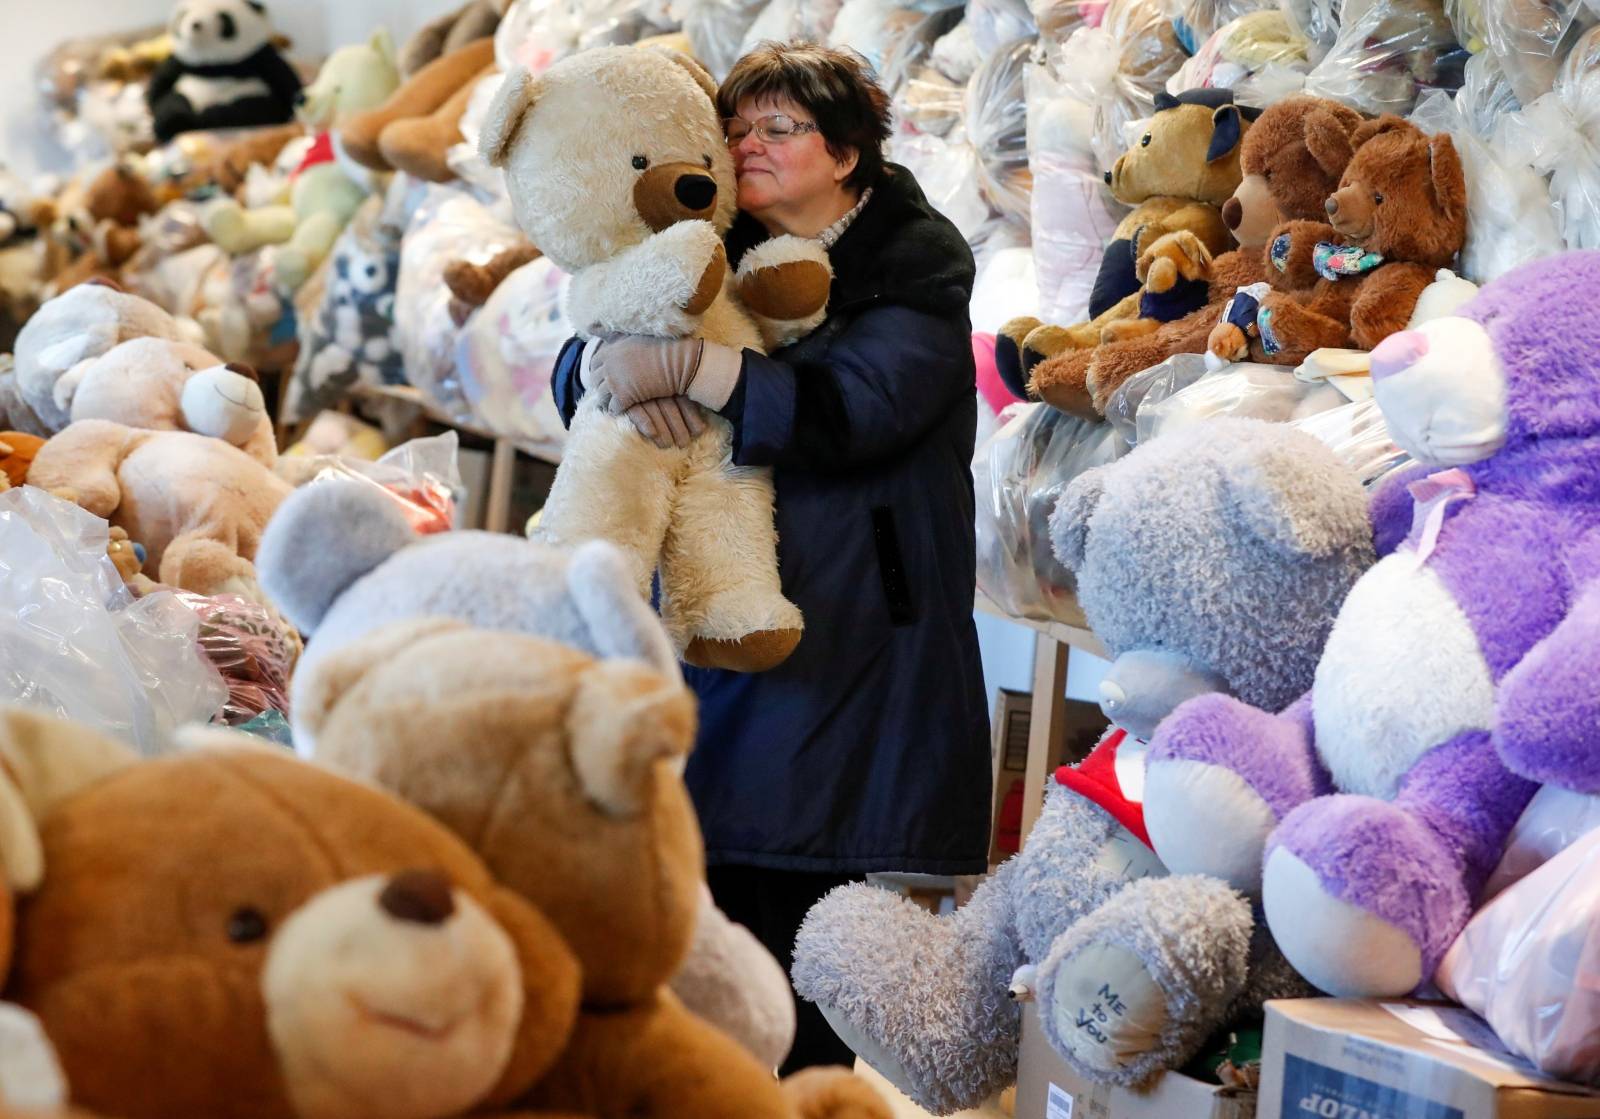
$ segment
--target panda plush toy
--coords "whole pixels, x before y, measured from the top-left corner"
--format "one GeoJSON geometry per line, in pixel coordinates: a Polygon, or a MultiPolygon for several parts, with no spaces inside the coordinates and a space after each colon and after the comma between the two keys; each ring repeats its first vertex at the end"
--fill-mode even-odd
{"type": "Polygon", "coordinates": [[[169,24],[174,46],[170,58],[151,76],[147,94],[157,139],[164,142],[183,132],[282,124],[292,120],[302,81],[273,45],[273,30],[259,0],[180,0],[169,24]]]}

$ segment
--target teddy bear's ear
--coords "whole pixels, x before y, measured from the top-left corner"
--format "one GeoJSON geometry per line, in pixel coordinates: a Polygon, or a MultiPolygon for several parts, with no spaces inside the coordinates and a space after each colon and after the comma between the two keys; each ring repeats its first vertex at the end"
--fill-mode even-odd
{"type": "Polygon", "coordinates": [[[1225,497],[1220,506],[1261,542],[1288,557],[1327,558],[1350,546],[1353,526],[1367,523],[1365,493],[1352,473],[1312,436],[1251,420],[1255,438],[1241,441],[1221,465],[1225,497]]]}
{"type": "Polygon", "coordinates": [[[1234,105],[1226,105],[1216,109],[1212,116],[1213,131],[1210,145],[1206,154],[1206,162],[1213,163],[1224,158],[1230,153],[1236,150],[1244,133],[1245,123],[1239,107],[1234,105]]]}
{"type": "Polygon", "coordinates": [[[491,166],[503,167],[525,116],[534,107],[540,91],[540,84],[529,71],[519,65],[507,75],[493,98],[482,127],[479,145],[480,154],[491,166]]]}
{"type": "Polygon", "coordinates": [[[1448,133],[1439,133],[1429,139],[1430,177],[1438,212],[1448,225],[1464,225],[1467,213],[1467,190],[1462,162],[1448,133]]]}
{"type": "Polygon", "coordinates": [[[454,619],[434,617],[397,622],[381,627],[309,664],[303,663],[293,678],[291,702],[296,724],[314,736],[320,732],[328,717],[343,697],[373,670],[431,635],[469,627],[454,619]]]}
{"type": "Polygon", "coordinates": [[[590,801],[614,818],[637,814],[649,793],[656,762],[666,760],[682,765],[693,745],[696,728],[696,710],[692,695],[678,680],[665,677],[634,661],[600,661],[583,673],[567,716],[570,762],[590,801]]]}
{"type": "Polygon", "coordinates": [[[665,47],[649,48],[655,49],[675,63],[685,69],[712,101],[716,101],[718,87],[710,72],[696,60],[680,51],[665,47]]]}
{"type": "Polygon", "coordinates": [[[139,760],[132,749],[91,729],[39,711],[18,707],[0,707],[0,868],[8,885],[18,893],[36,889],[44,877],[43,851],[37,823],[53,806],[87,785],[139,760]]]}
{"type": "Polygon", "coordinates": [[[397,52],[392,35],[388,28],[380,25],[373,33],[369,41],[369,45],[379,56],[392,65],[397,66],[397,52]]]}
{"type": "Polygon", "coordinates": [[[1374,119],[1364,121],[1356,127],[1352,135],[1353,146],[1358,149],[1368,141],[1380,135],[1402,131],[1415,131],[1415,126],[1393,114],[1385,113],[1374,119]]]}
{"type": "Polygon", "coordinates": [[[1304,139],[1307,149],[1320,168],[1330,177],[1340,177],[1354,154],[1355,144],[1348,123],[1323,107],[1308,112],[1304,121],[1304,139]]]}
{"type": "Polygon", "coordinates": [[[567,590],[589,630],[592,644],[602,657],[640,660],[665,677],[675,680],[681,676],[678,660],[668,636],[659,619],[637,589],[623,554],[613,545],[600,539],[582,544],[571,554],[567,574],[567,590]]]}
{"type": "Polygon", "coordinates": [[[1050,518],[1050,535],[1056,558],[1068,569],[1077,571],[1084,563],[1088,532],[1088,524],[1104,493],[1105,465],[1086,471],[1073,480],[1062,494],[1050,518]]]}

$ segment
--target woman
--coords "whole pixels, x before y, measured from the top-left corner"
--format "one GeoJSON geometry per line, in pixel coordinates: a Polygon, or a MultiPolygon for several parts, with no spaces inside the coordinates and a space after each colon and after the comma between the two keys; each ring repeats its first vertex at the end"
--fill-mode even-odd
{"type": "MultiPolygon", "coordinates": [[[[889,101],[855,56],[814,46],[766,44],[737,62],[718,95],[738,176],[740,214],[725,242],[732,267],[755,244],[780,233],[816,238],[828,247],[834,274],[827,320],[802,341],[768,356],[692,341],[629,338],[564,348],[555,378],[558,403],[569,420],[581,390],[580,364],[601,376],[645,438],[682,443],[701,427],[703,406],[731,423],[737,464],[773,467],[783,591],[805,613],[806,631],[795,653],[777,669],[756,676],[688,668],[685,676],[700,698],[701,734],[686,775],[705,832],[711,889],[723,911],[752,930],[786,966],[804,913],[828,890],[872,871],[965,875],[986,870],[991,781],[987,714],[972,610],[975,584],[974,499],[969,464],[976,434],[975,381],[968,312],[975,265],[963,237],[929,204],[907,170],[883,163],[889,101]]],[[[814,1006],[801,1004],[797,1042],[786,1070],[852,1060],[814,1006]]]]}

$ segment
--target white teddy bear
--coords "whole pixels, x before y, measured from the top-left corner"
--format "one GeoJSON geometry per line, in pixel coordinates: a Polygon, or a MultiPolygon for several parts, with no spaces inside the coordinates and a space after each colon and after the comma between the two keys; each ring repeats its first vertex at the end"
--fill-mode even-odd
{"type": "MultiPolygon", "coordinates": [[[[682,54],[653,48],[605,47],[567,57],[536,78],[519,69],[508,76],[491,106],[479,141],[483,157],[503,169],[518,225],[552,262],[572,276],[565,303],[568,320],[587,338],[619,334],[701,338],[738,349],[774,348],[806,333],[823,320],[831,274],[825,249],[816,241],[776,236],[750,252],[730,278],[721,239],[735,216],[735,175],[715,104],[715,87],[708,72],[682,54]]],[[[611,396],[602,383],[587,383],[538,532],[548,542],[569,545],[600,537],[623,549],[643,592],[659,567],[662,616],[680,652],[691,665],[759,672],[781,663],[799,642],[804,620],[779,586],[770,471],[731,464],[731,427],[716,415],[686,449],[661,448],[640,437],[628,419],[610,412],[611,396]]]]}

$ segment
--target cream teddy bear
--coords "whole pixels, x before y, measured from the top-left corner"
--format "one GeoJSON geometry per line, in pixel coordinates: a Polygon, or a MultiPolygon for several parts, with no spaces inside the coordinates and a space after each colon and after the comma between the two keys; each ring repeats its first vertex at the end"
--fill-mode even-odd
{"type": "MultiPolygon", "coordinates": [[[[714,102],[712,77],[686,56],[655,48],[605,47],[565,58],[536,78],[519,69],[507,77],[491,105],[479,142],[485,160],[503,169],[519,226],[554,263],[572,276],[565,312],[580,334],[590,337],[620,334],[700,338],[737,349],[775,347],[802,335],[823,319],[831,273],[821,244],[788,236],[773,238],[746,255],[736,275],[729,278],[721,237],[735,217],[735,175],[714,102]]],[[[627,419],[614,413],[602,378],[595,378],[572,421],[569,441],[538,530],[548,542],[569,545],[601,537],[623,549],[642,592],[660,568],[662,615],[680,652],[691,664],[742,671],[763,671],[782,662],[799,642],[804,620],[780,590],[770,472],[731,464],[731,427],[715,414],[689,447],[663,449],[641,438],[627,419]]]]}

